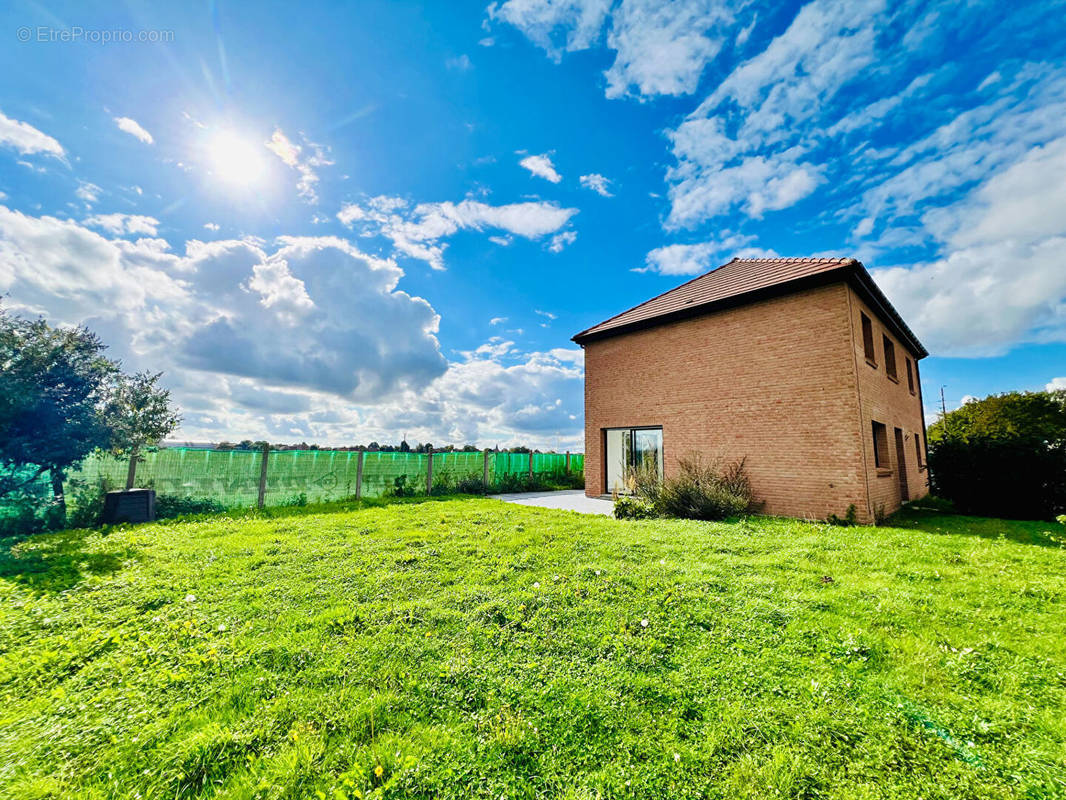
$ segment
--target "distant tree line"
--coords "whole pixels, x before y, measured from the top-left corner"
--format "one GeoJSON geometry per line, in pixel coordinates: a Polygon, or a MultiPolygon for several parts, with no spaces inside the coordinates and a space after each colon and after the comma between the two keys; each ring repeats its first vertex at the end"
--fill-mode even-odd
{"type": "MultiPolygon", "coordinates": [[[[239,450],[261,450],[265,447],[278,451],[301,450],[312,450],[386,452],[401,452],[426,453],[431,450],[436,453],[464,452],[468,453],[483,452],[483,448],[469,444],[436,446],[429,442],[411,445],[403,439],[399,444],[382,444],[374,440],[365,445],[335,446],[324,446],[302,442],[296,444],[288,443],[284,444],[270,443],[263,440],[245,440],[236,443],[223,441],[215,445],[215,449],[224,451],[239,450]]],[[[524,446],[516,446],[508,448],[497,447],[488,449],[498,453],[549,453],[554,451],[534,449],[524,446]]]]}

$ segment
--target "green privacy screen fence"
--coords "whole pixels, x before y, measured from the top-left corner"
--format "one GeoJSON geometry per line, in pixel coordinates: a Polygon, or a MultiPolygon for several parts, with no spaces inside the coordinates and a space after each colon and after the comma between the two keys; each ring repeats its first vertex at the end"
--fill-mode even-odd
{"type": "MultiPolygon", "coordinates": [[[[316,450],[271,450],[267,457],[263,504],[284,505],[304,497],[311,502],[341,499],[355,496],[376,497],[395,487],[395,479],[405,474],[407,488],[424,492],[431,458],[433,484],[454,485],[458,480],[474,478],[496,484],[505,476],[535,475],[542,476],[566,473],[568,458],[570,474],[583,473],[583,454],[575,454],[464,452],[417,453],[316,450]]],[[[210,499],[229,507],[255,506],[258,500],[263,461],[262,451],[165,448],[146,453],[137,465],[136,486],[154,488],[158,494],[210,499]]],[[[69,476],[64,489],[69,498],[80,484],[105,485],[112,490],[124,488],[129,462],[104,455],[93,455],[69,476]]]]}

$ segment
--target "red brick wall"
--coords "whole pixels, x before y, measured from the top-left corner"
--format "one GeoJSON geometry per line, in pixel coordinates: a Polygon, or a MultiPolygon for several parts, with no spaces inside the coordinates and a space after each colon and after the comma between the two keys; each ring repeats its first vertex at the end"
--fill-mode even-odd
{"type": "Polygon", "coordinates": [[[861,416],[865,441],[866,472],[869,477],[870,514],[890,513],[897,510],[902,500],[915,499],[925,496],[929,490],[927,469],[919,465],[915,444],[915,436],[921,445],[923,466],[925,460],[924,437],[925,433],[920,384],[915,355],[892,334],[854,291],[848,288],[848,296],[854,332],[854,357],[857,370],[861,416]],[[886,424],[888,431],[887,465],[881,469],[876,468],[874,459],[872,427],[873,420],[886,424]],[[871,319],[874,335],[875,364],[871,364],[865,358],[861,334],[861,312],[871,319]],[[886,371],[883,341],[885,335],[894,343],[898,382],[892,381],[886,371]],[[903,466],[907,479],[907,497],[902,495],[899,479],[900,462],[897,457],[894,432],[897,427],[903,432],[903,466]],[[906,369],[906,359],[910,359],[914,376],[914,393],[909,390],[906,369]]]}
{"type": "MultiPolygon", "coordinates": [[[[857,296],[842,283],[593,342],[585,346],[586,493],[595,496],[604,492],[603,428],[662,425],[666,474],[676,474],[678,457],[697,451],[706,457],[745,458],[753,486],[767,513],[821,519],[855,504],[861,520],[869,521],[880,502],[888,513],[898,505],[898,480],[876,476],[872,460],[869,412],[888,426],[891,445],[894,425],[903,425],[912,436],[921,419],[920,403],[907,392],[903,347],[896,342],[902,390],[867,366],[863,358],[857,296]]],[[[915,467],[912,497],[925,492],[915,467]]],[[[882,326],[872,314],[878,348],[882,326]]],[[[913,459],[913,439],[906,442],[913,459]]]]}
{"type": "Polygon", "coordinates": [[[830,513],[843,514],[851,502],[866,511],[866,488],[861,443],[857,434],[857,396],[846,288],[839,284],[589,343],[585,348],[586,392],[586,493],[596,496],[604,491],[602,428],[662,425],[666,474],[676,474],[678,457],[696,451],[707,457],[745,458],[755,491],[768,513],[823,518],[830,513]]]}

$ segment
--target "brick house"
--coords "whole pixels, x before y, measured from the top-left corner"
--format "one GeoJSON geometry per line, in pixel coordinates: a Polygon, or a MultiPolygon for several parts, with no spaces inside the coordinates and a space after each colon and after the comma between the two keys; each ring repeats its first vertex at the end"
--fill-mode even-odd
{"type": "Polygon", "coordinates": [[[677,458],[693,453],[731,459],[744,457],[754,490],[768,514],[821,519],[855,505],[860,521],[870,521],[928,493],[923,407],[918,362],[928,354],[859,262],[850,258],[737,259],[573,336],[585,354],[585,453],[586,495],[599,496],[622,488],[625,465],[648,461],[668,476],[677,470],[677,458]]]}

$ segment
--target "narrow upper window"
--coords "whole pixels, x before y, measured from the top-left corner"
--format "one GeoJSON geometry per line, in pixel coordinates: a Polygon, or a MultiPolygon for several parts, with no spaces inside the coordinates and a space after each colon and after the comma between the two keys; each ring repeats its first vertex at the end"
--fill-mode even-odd
{"type": "Polygon", "coordinates": [[[887,429],[884,424],[876,421],[872,421],[872,428],[874,452],[875,464],[876,468],[889,468],[887,429]]]}
{"type": "Polygon", "coordinates": [[[876,360],[874,348],[874,342],[872,324],[870,318],[860,311],[864,352],[866,360],[872,364],[876,364],[876,360]]]}
{"type": "Polygon", "coordinates": [[[886,374],[891,378],[896,380],[897,376],[894,346],[892,342],[887,336],[883,336],[883,345],[885,360],[885,366],[886,374]]]}
{"type": "Polygon", "coordinates": [[[919,470],[924,467],[922,456],[921,434],[915,433],[914,438],[916,454],[916,459],[919,470]]]}
{"type": "Polygon", "coordinates": [[[908,387],[911,394],[915,394],[915,387],[914,376],[912,367],[912,363],[909,357],[905,357],[908,387]]]}

